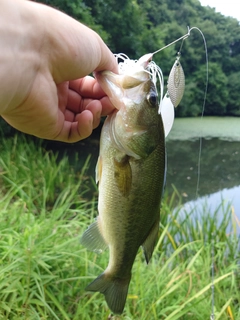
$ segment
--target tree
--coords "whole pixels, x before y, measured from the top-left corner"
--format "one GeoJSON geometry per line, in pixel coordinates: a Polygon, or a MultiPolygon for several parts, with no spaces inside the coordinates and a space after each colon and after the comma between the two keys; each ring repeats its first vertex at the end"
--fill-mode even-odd
{"type": "MultiPolygon", "coordinates": [[[[239,83],[240,59],[240,24],[235,18],[226,17],[209,7],[203,7],[198,0],[74,0],[43,0],[47,4],[56,7],[89,26],[99,33],[111,50],[115,53],[123,52],[133,59],[137,59],[144,54],[156,51],[187,33],[187,27],[199,27],[206,38],[209,63],[209,84],[206,108],[206,114],[213,115],[240,115],[239,94],[240,90],[239,83]]],[[[206,54],[201,34],[196,29],[191,31],[190,37],[183,42],[179,42],[155,55],[154,60],[161,68],[166,80],[181,46],[181,61],[186,77],[186,88],[183,100],[176,111],[177,116],[195,116],[200,115],[204,93],[206,74],[206,54]]]]}
{"type": "Polygon", "coordinates": [[[240,71],[232,73],[228,76],[227,90],[228,92],[227,107],[227,114],[236,116],[240,116],[240,71]]]}

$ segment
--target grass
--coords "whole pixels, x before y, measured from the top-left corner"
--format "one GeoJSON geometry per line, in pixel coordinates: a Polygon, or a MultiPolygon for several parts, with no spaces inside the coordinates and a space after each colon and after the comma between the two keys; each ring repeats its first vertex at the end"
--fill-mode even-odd
{"type": "Polygon", "coordinates": [[[89,184],[93,180],[85,176],[88,163],[77,173],[69,163],[67,155],[60,160],[51,152],[45,151],[41,143],[19,136],[14,138],[1,141],[0,154],[0,319],[8,320],[57,319],[63,320],[136,319],[140,320],[209,319],[212,312],[212,302],[214,302],[214,319],[240,319],[240,291],[239,240],[234,228],[232,234],[227,234],[226,227],[232,218],[232,211],[227,209],[222,223],[217,229],[215,221],[217,216],[210,216],[207,211],[203,212],[201,221],[192,221],[190,212],[184,219],[179,220],[178,210],[173,210],[178,194],[171,197],[165,196],[162,207],[162,219],[160,229],[160,236],[152,259],[149,265],[145,264],[140,250],[133,267],[133,274],[125,310],[123,316],[111,316],[103,297],[98,293],[91,293],[84,291],[85,286],[106,268],[108,260],[108,252],[98,255],[88,251],[80,245],[79,238],[96,214],[96,197],[89,198],[89,184]],[[212,296],[214,280],[214,301],[212,296]],[[214,279],[212,279],[212,270],[214,270],[214,279]]]}

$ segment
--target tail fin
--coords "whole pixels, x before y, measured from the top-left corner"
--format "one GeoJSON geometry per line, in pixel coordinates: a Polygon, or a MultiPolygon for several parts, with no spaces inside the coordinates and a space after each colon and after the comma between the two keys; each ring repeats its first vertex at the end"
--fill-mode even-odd
{"type": "Polygon", "coordinates": [[[125,304],[128,291],[128,289],[131,277],[127,279],[114,278],[110,276],[105,273],[103,273],[85,288],[88,291],[94,291],[94,292],[98,291],[104,294],[106,302],[113,313],[117,314],[121,314],[123,311],[125,304]]]}

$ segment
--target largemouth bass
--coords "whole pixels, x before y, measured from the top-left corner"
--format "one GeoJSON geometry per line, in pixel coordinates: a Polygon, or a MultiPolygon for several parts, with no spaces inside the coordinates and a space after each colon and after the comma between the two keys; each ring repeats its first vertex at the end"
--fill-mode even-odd
{"type": "Polygon", "coordinates": [[[135,258],[140,246],[143,247],[144,254],[147,264],[151,257],[158,237],[160,216],[160,209],[165,177],[165,137],[163,123],[159,107],[159,101],[156,86],[156,77],[151,71],[151,62],[145,57],[129,66],[124,66],[119,75],[106,71],[95,74],[98,81],[117,109],[107,117],[102,129],[100,143],[100,152],[96,170],[96,178],[99,183],[98,216],[96,221],[86,231],[83,235],[81,241],[88,249],[98,251],[108,247],[110,251],[109,258],[109,263],[105,271],[86,287],[87,291],[98,291],[104,294],[107,303],[112,312],[118,314],[122,313],[125,305],[128,289],[131,278],[131,271],[135,258]]]}

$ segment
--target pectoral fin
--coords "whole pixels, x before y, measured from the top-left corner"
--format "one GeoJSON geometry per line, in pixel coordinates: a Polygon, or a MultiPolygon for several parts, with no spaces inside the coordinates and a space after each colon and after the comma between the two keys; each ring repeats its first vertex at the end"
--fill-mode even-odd
{"type": "Polygon", "coordinates": [[[97,253],[100,253],[108,247],[108,246],[103,237],[100,231],[99,218],[93,223],[92,223],[84,233],[80,240],[81,244],[87,248],[89,250],[93,251],[97,253]]]}
{"type": "Polygon", "coordinates": [[[144,255],[147,263],[149,263],[150,260],[156,243],[158,238],[159,226],[159,222],[160,220],[159,217],[151,229],[146,239],[142,245],[144,251],[144,255]]]}
{"type": "Polygon", "coordinates": [[[130,157],[126,156],[120,161],[116,161],[118,160],[114,159],[114,177],[119,190],[124,197],[128,196],[130,192],[131,188],[132,178],[132,172],[131,167],[129,162],[129,158],[130,157]]]}

